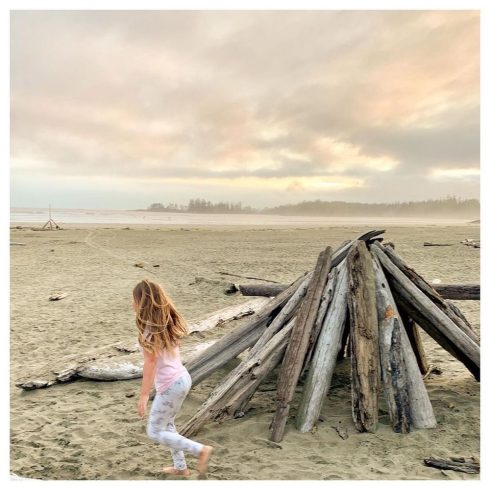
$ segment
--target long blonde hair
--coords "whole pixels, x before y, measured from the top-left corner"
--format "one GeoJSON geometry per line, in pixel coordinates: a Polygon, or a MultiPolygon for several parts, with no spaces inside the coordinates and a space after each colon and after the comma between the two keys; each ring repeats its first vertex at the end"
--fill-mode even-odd
{"type": "Polygon", "coordinates": [[[176,309],[172,301],[160,285],[148,279],[144,279],[135,286],[133,290],[133,297],[137,306],[136,319],[136,324],[138,332],[138,342],[144,349],[154,354],[158,355],[165,349],[172,346],[179,345],[179,339],[188,334],[188,328],[186,322],[183,317],[176,309]]]}

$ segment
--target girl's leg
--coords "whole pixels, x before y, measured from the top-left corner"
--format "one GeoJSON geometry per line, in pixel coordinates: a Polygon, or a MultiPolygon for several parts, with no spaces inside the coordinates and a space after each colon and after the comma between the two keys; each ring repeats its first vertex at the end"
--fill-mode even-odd
{"type": "MultiPolygon", "coordinates": [[[[174,468],[178,470],[185,470],[187,467],[184,454],[182,450],[171,449],[173,464],[174,468]]],[[[167,430],[172,432],[177,433],[177,431],[173,420],[167,424],[167,430]]]]}
{"type": "Polygon", "coordinates": [[[150,438],[177,451],[182,451],[189,452],[198,458],[204,446],[204,445],[187,438],[172,430],[168,430],[168,424],[173,421],[185,398],[190,389],[191,383],[191,379],[188,374],[181,377],[168,388],[165,392],[156,394],[152,404],[148,420],[147,433],[150,438]]]}

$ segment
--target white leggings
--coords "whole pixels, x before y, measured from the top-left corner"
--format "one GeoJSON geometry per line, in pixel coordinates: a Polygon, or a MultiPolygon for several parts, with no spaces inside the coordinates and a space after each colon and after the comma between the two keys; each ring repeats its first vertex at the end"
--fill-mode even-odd
{"type": "Polygon", "coordinates": [[[189,452],[197,457],[200,453],[204,445],[189,439],[177,433],[175,426],[175,417],[190,389],[192,384],[190,374],[186,372],[162,393],[157,392],[151,406],[147,427],[147,433],[150,438],[158,442],[171,448],[171,453],[175,469],[182,470],[187,468],[184,455],[184,451],[189,452]]]}

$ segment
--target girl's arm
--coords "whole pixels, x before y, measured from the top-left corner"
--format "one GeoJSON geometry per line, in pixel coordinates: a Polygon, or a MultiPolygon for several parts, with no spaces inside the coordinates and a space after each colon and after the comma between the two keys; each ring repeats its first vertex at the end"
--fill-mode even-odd
{"type": "Polygon", "coordinates": [[[146,350],[143,350],[144,355],[144,359],[143,376],[140,393],[140,398],[138,404],[138,413],[142,419],[145,414],[150,392],[152,388],[154,381],[156,368],[156,364],[157,360],[155,355],[147,352],[146,350]]]}
{"type": "Polygon", "coordinates": [[[153,386],[154,379],[156,370],[156,366],[157,360],[155,355],[144,350],[143,351],[144,355],[144,359],[143,376],[141,387],[140,396],[149,396],[151,390],[153,386]]]}

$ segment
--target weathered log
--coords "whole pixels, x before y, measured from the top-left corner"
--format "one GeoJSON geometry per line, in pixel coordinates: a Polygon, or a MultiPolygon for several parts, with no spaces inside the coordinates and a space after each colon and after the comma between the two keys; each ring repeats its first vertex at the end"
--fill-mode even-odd
{"type": "MultiPolygon", "coordinates": [[[[431,284],[431,287],[445,299],[448,300],[480,300],[480,284],[431,284]]],[[[288,285],[279,284],[275,285],[261,284],[257,284],[249,284],[239,285],[238,288],[243,296],[275,296],[285,289],[288,285]]]]}
{"type": "Polygon", "coordinates": [[[374,242],[371,247],[371,251],[377,256],[383,268],[388,274],[391,280],[390,284],[396,297],[397,303],[402,305],[408,315],[441,345],[445,349],[464,364],[478,381],[480,374],[480,346],[471,338],[440,309],[432,302],[430,298],[415,285],[392,261],[378,243],[374,242]]]}
{"type": "Polygon", "coordinates": [[[421,337],[419,328],[416,324],[411,317],[405,314],[404,310],[400,309],[399,312],[410,342],[413,351],[417,360],[417,363],[422,376],[426,375],[429,369],[429,364],[426,357],[425,351],[421,337]]]}
{"type": "Polygon", "coordinates": [[[480,284],[439,284],[435,285],[431,284],[432,288],[436,290],[444,299],[449,300],[480,300],[480,284]]]}
{"type": "Polygon", "coordinates": [[[342,336],[345,326],[347,311],[347,268],[345,261],[332,270],[330,274],[335,273],[336,279],[335,281],[329,277],[328,283],[333,282],[335,286],[330,303],[322,324],[318,339],[314,348],[314,352],[309,369],[296,419],[296,427],[302,432],[310,431],[318,420],[325,398],[329,391],[332,377],[337,360],[337,356],[342,344],[342,336]]]}
{"type": "Polygon", "coordinates": [[[288,287],[284,284],[253,284],[239,284],[238,289],[243,296],[266,296],[268,297],[275,296],[288,287]]]}
{"type": "Polygon", "coordinates": [[[348,279],[348,290],[347,301],[349,310],[351,343],[351,373],[352,413],[355,426],[359,432],[375,432],[378,421],[378,398],[380,387],[380,370],[378,328],[376,305],[375,282],[372,258],[364,242],[360,241],[352,247],[347,259],[348,279]]]}
{"type": "MultiPolygon", "coordinates": [[[[138,378],[142,376],[143,360],[138,348],[138,343],[133,343],[127,347],[119,344],[111,344],[95,348],[89,352],[66,356],[55,362],[51,361],[36,372],[25,375],[16,382],[16,386],[28,390],[48,387],[54,384],[82,378],[104,381],[111,381],[138,378]]],[[[254,300],[221,309],[203,319],[190,323],[188,327],[192,337],[193,333],[206,331],[242,316],[247,316],[259,310],[262,306],[271,300],[264,298],[255,298],[254,300]]],[[[181,349],[181,353],[184,364],[214,342],[202,342],[197,345],[188,345],[185,337],[181,349]]]]}
{"type": "Polygon", "coordinates": [[[222,420],[226,418],[233,417],[241,403],[253,393],[261,382],[279,362],[283,354],[296,318],[293,318],[283,329],[274,336],[257,352],[248,358],[231,371],[213,391],[206,401],[192,418],[181,428],[180,433],[187,437],[191,437],[209,420],[222,420]]]}
{"type": "MultiPolygon", "coordinates": [[[[275,318],[256,343],[248,352],[248,358],[256,354],[272,337],[282,326],[288,322],[297,311],[297,309],[304,297],[306,293],[314,271],[307,274],[303,283],[277,316],[275,318]]],[[[255,391],[251,389],[248,395],[242,400],[240,405],[237,409],[237,412],[241,413],[245,413],[249,403],[255,391]]]]}
{"type": "Polygon", "coordinates": [[[276,410],[271,425],[271,431],[269,439],[275,442],[280,442],[283,437],[291,402],[302,368],[310,338],[327,278],[332,262],[332,248],[328,247],[319,255],[314,272],[305,297],[301,303],[293,330],[282,362],[277,384],[276,410]]]}
{"type": "Polygon", "coordinates": [[[424,464],[428,466],[443,470],[450,470],[472,474],[476,474],[480,473],[480,464],[476,462],[470,460],[470,461],[445,460],[436,458],[424,458],[424,464]]]}
{"type": "Polygon", "coordinates": [[[252,356],[257,352],[293,317],[306,294],[313,275],[313,270],[305,275],[302,283],[270,324],[250,350],[248,354],[248,358],[252,356]]]}
{"type": "Polygon", "coordinates": [[[229,361],[237,356],[246,349],[254,345],[282,308],[289,300],[304,281],[306,275],[301,276],[284,291],[277,296],[271,299],[247,321],[222,337],[213,345],[191,360],[187,366],[193,380],[193,385],[195,386],[217,369],[224,365],[229,361]]]}
{"type": "Polygon", "coordinates": [[[338,276],[338,267],[345,263],[345,259],[335,268],[334,268],[329,272],[318,310],[318,311],[307,348],[306,354],[301,373],[300,374],[300,378],[302,377],[309,366],[317,340],[323,325],[325,316],[332,300],[338,276]]]}
{"type": "Polygon", "coordinates": [[[211,314],[204,319],[193,322],[189,325],[189,333],[193,334],[197,332],[207,331],[217,326],[221,326],[225,324],[243,317],[253,315],[262,309],[268,302],[267,298],[262,298],[262,301],[253,301],[235,305],[228,306],[217,311],[211,314]]]}
{"type": "Polygon", "coordinates": [[[380,250],[384,251],[394,265],[414,284],[446,315],[473,340],[478,343],[478,337],[471,327],[469,323],[466,319],[462,320],[464,316],[460,311],[458,314],[451,308],[440,294],[412,268],[399,256],[398,256],[394,250],[379,243],[373,243],[373,246],[380,250]]]}
{"type": "Polygon", "coordinates": [[[404,327],[400,311],[392,293],[389,283],[378,259],[371,248],[371,253],[373,256],[373,266],[379,280],[378,284],[384,289],[388,297],[389,304],[393,306],[395,316],[400,320],[401,327],[400,330],[400,339],[402,355],[406,365],[408,380],[408,390],[410,413],[410,418],[414,428],[421,429],[435,428],[437,424],[429,397],[420,372],[415,355],[411,347],[409,339],[404,327]]]}
{"type": "Polygon", "coordinates": [[[395,314],[395,305],[390,303],[390,299],[385,287],[381,266],[374,259],[373,264],[375,276],[376,292],[376,301],[378,321],[379,345],[381,376],[391,423],[394,431],[398,433],[409,433],[411,426],[411,421],[408,386],[409,382],[407,368],[403,354],[401,342],[401,332],[402,324],[395,314]]]}
{"type": "Polygon", "coordinates": [[[372,230],[361,234],[352,240],[347,240],[337,249],[333,255],[332,259],[331,268],[335,267],[346,257],[350,250],[353,244],[357,243],[359,241],[369,242],[379,235],[385,232],[387,230],[372,230]]]}

